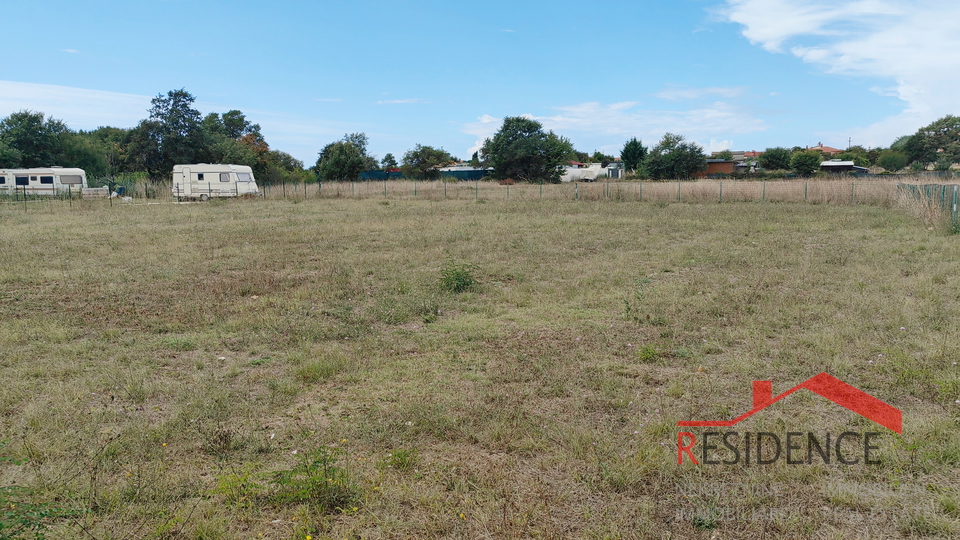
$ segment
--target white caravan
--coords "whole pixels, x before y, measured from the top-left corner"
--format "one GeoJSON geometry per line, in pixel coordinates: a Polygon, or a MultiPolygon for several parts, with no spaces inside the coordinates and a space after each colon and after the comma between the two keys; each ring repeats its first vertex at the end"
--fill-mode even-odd
{"type": "Polygon", "coordinates": [[[66,193],[81,195],[83,189],[87,187],[86,172],[82,169],[74,168],[50,167],[48,168],[13,169],[0,169],[0,193],[8,194],[21,193],[29,195],[54,195],[66,193]]]}
{"type": "Polygon", "coordinates": [[[185,164],[174,165],[172,190],[173,196],[179,199],[198,199],[205,201],[214,197],[235,197],[247,195],[260,195],[259,190],[254,178],[252,170],[249,166],[226,164],[185,164]]]}

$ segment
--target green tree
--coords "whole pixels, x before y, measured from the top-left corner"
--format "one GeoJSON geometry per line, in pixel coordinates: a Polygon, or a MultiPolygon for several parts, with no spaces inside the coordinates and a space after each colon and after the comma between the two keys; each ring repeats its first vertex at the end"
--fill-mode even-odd
{"type": "Polygon", "coordinates": [[[890,148],[891,150],[904,151],[907,144],[912,137],[912,135],[905,135],[898,138],[891,144],[890,148]]]}
{"type": "Polygon", "coordinates": [[[540,122],[522,117],[506,117],[499,131],[491,138],[485,141],[481,151],[485,161],[494,169],[491,176],[496,179],[512,179],[533,182],[541,181],[546,182],[559,183],[562,173],[562,165],[575,152],[569,140],[551,132],[545,132],[540,122]]]}
{"type": "Polygon", "coordinates": [[[940,172],[945,172],[950,170],[955,160],[952,159],[944,153],[934,163],[934,170],[940,172]]]}
{"type": "Polygon", "coordinates": [[[944,157],[955,162],[960,160],[960,117],[948,115],[920,129],[904,145],[904,150],[910,159],[924,163],[933,163],[944,157]]]}
{"type": "Polygon", "coordinates": [[[714,154],[712,158],[715,159],[720,159],[728,161],[733,160],[733,153],[729,149],[725,149],[714,154]]]}
{"type": "Polygon", "coordinates": [[[4,140],[0,139],[0,168],[15,168],[19,167],[21,156],[19,151],[14,148],[11,148],[4,140]]]}
{"type": "Polygon", "coordinates": [[[760,167],[766,170],[790,170],[791,151],[783,147],[768,148],[760,155],[758,159],[760,167]]]}
{"type": "Polygon", "coordinates": [[[380,165],[383,170],[390,171],[399,168],[399,164],[397,163],[396,159],[392,153],[386,153],[381,161],[380,165]]]}
{"type": "Polygon", "coordinates": [[[62,138],[70,131],[62,121],[47,117],[41,112],[22,110],[0,120],[0,140],[5,148],[6,160],[10,161],[17,160],[17,166],[27,168],[36,167],[63,166],[63,157],[62,138]]]}
{"type": "Polygon", "coordinates": [[[402,158],[401,170],[406,178],[426,179],[432,179],[439,178],[439,168],[448,164],[451,162],[451,155],[442,149],[438,149],[428,146],[424,146],[417,144],[414,149],[407,151],[402,158]]]}
{"type": "Polygon", "coordinates": [[[604,154],[599,151],[595,151],[592,157],[592,161],[601,163],[601,167],[605,167],[615,160],[614,156],[604,154]]]}
{"type": "Polygon", "coordinates": [[[620,158],[627,170],[632,171],[637,171],[643,163],[648,151],[648,149],[635,137],[626,142],[623,147],[620,154],[620,158]]]}
{"type": "Polygon", "coordinates": [[[152,99],[149,118],[140,122],[130,137],[131,164],[144,170],[155,180],[167,177],[175,164],[195,163],[209,160],[208,149],[201,126],[200,112],[193,108],[195,97],[183,89],[169,91],[166,96],[161,94],[152,99]]]}
{"type": "Polygon", "coordinates": [[[479,158],[479,152],[474,152],[471,157],[470,164],[472,168],[479,169],[482,165],[482,164],[479,158]]]}
{"type": "Polygon", "coordinates": [[[809,176],[818,170],[823,159],[822,154],[818,151],[801,151],[793,154],[790,161],[790,167],[798,176],[809,176]]]}
{"type": "Polygon", "coordinates": [[[848,161],[853,161],[855,166],[864,167],[869,167],[871,163],[865,151],[863,152],[858,152],[849,150],[838,154],[833,158],[848,161]]]}
{"type": "Polygon", "coordinates": [[[359,177],[359,174],[365,170],[367,162],[366,150],[367,138],[363,133],[346,134],[343,139],[326,145],[320,152],[314,170],[322,178],[328,180],[353,180],[359,177]]]}
{"type": "Polygon", "coordinates": [[[658,144],[648,154],[645,161],[646,172],[655,180],[680,179],[688,179],[697,173],[707,169],[706,159],[701,146],[695,143],[687,142],[683,136],[671,133],[666,133],[658,144]]]}
{"type": "Polygon", "coordinates": [[[896,172],[901,170],[907,165],[909,160],[907,155],[903,152],[892,150],[883,150],[877,160],[877,164],[881,167],[890,172],[896,172]]]}

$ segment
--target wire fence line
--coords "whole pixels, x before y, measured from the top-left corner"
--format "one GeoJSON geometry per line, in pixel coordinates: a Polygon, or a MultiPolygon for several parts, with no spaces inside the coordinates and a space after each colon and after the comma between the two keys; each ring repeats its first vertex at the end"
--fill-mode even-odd
{"type": "MultiPolygon", "coordinates": [[[[410,200],[557,201],[593,201],[679,203],[786,202],[798,203],[847,205],[852,204],[891,204],[906,193],[931,191],[919,183],[926,179],[908,177],[899,182],[894,179],[873,180],[859,180],[848,178],[821,180],[790,179],[769,181],[729,180],[670,181],[662,182],[642,181],[580,182],[553,184],[524,184],[504,185],[491,181],[411,181],[403,180],[278,184],[262,186],[260,199],[274,200],[289,199],[351,199],[410,200]]],[[[115,205],[151,203],[176,203],[171,184],[140,182],[127,185],[124,195],[127,199],[95,199],[82,202],[97,205],[115,205]]],[[[0,203],[22,205],[27,208],[27,204],[60,201],[76,204],[80,194],[70,193],[56,195],[0,195],[0,203]]]]}
{"type": "Polygon", "coordinates": [[[882,204],[894,201],[897,195],[897,182],[889,181],[810,180],[756,181],[704,180],[705,181],[643,182],[581,182],[554,184],[525,184],[503,185],[488,181],[449,182],[439,181],[397,181],[329,182],[317,184],[277,185],[264,187],[264,196],[269,199],[286,198],[334,198],[412,200],[504,200],[527,201],[543,200],[669,202],[707,203],[742,202],[804,202],[820,204],[882,204]]]}

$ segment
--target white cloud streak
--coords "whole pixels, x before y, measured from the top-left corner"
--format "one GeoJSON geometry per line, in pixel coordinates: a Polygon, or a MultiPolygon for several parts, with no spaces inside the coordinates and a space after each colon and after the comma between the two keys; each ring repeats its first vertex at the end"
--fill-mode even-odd
{"type": "Polygon", "coordinates": [[[888,144],[897,136],[909,133],[943,115],[957,113],[956,90],[960,83],[960,4],[953,0],[846,0],[795,2],[787,0],[728,0],[720,12],[727,20],[743,26],[742,34],[752,42],[771,52],[791,54],[807,63],[818,66],[827,73],[880,78],[890,81],[889,87],[874,89],[883,95],[894,95],[905,104],[902,113],[871,125],[849,130],[854,136],[873,145],[888,144]]]}
{"type": "Polygon", "coordinates": [[[715,96],[728,99],[741,96],[746,91],[745,87],[711,87],[707,88],[669,88],[654,95],[659,98],[672,101],[689,100],[710,96],[715,96]]]}
{"type": "Polygon", "coordinates": [[[4,115],[24,109],[38,111],[64,121],[73,129],[94,129],[102,126],[133,127],[142,119],[146,117],[150,104],[151,97],[138,95],[51,85],[6,81],[0,81],[0,112],[4,115]]]}
{"type": "Polygon", "coordinates": [[[406,99],[384,100],[377,101],[376,104],[381,105],[388,104],[409,104],[420,103],[423,101],[418,98],[410,98],[406,99]]]}
{"type": "MultiPolygon", "coordinates": [[[[717,147],[716,137],[761,131],[768,129],[763,120],[756,118],[745,108],[725,102],[720,101],[686,110],[647,110],[638,108],[638,102],[622,102],[610,104],[591,102],[568,106],[556,107],[557,114],[546,116],[521,115],[540,121],[548,129],[575,140],[609,140],[614,137],[623,140],[633,137],[640,137],[648,146],[654,144],[667,132],[680,133],[695,141],[711,141],[700,145],[707,147],[717,147]]],[[[462,131],[477,137],[476,144],[467,151],[471,154],[480,148],[485,140],[495,134],[502,124],[502,119],[483,114],[477,122],[466,124],[462,131]]],[[[732,141],[725,140],[718,144],[732,145],[732,141]]]]}

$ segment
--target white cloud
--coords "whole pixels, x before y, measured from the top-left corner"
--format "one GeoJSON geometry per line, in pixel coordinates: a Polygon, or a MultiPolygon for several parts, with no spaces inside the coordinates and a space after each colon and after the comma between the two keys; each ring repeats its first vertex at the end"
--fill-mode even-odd
{"type": "Polygon", "coordinates": [[[39,111],[65,122],[73,129],[94,129],[102,126],[133,127],[142,119],[147,118],[151,97],[138,95],[51,85],[6,81],[0,81],[0,114],[4,115],[24,109],[39,111]]]}
{"type": "Polygon", "coordinates": [[[897,136],[909,133],[943,115],[957,113],[956,90],[960,84],[960,6],[955,0],[845,0],[798,2],[787,0],[727,0],[721,13],[727,20],[743,25],[743,35],[770,52],[788,53],[829,73],[889,79],[891,85],[875,89],[882,95],[894,95],[905,104],[902,113],[868,126],[847,130],[866,145],[890,144],[897,136]]]}
{"type": "MultiPolygon", "coordinates": [[[[625,140],[631,137],[639,137],[649,146],[656,143],[666,132],[680,133],[692,140],[712,140],[717,137],[737,133],[748,133],[766,130],[763,120],[756,118],[746,109],[726,102],[715,102],[708,105],[685,110],[652,110],[640,109],[637,102],[622,102],[610,104],[590,102],[554,108],[559,114],[545,116],[521,115],[541,122],[545,128],[572,139],[575,144],[585,144],[595,141],[603,141],[597,148],[608,148],[610,139],[614,137],[625,140]]],[[[466,124],[462,131],[477,137],[476,144],[467,151],[471,154],[482,146],[484,140],[494,135],[500,128],[502,120],[485,114],[477,122],[466,124]]]]}
{"type": "Polygon", "coordinates": [[[725,140],[719,141],[715,139],[710,139],[710,142],[707,144],[700,144],[704,147],[705,151],[708,155],[713,152],[717,152],[725,150],[731,150],[733,147],[733,140],[725,140]]]}
{"type": "Polygon", "coordinates": [[[385,100],[380,100],[375,103],[379,105],[386,104],[408,104],[419,103],[422,101],[417,98],[411,98],[407,99],[385,100]]]}
{"type": "Polygon", "coordinates": [[[745,92],[745,87],[711,87],[707,88],[669,88],[654,95],[662,99],[674,101],[696,99],[707,96],[718,96],[724,98],[733,98],[741,95],[745,92]]]}

